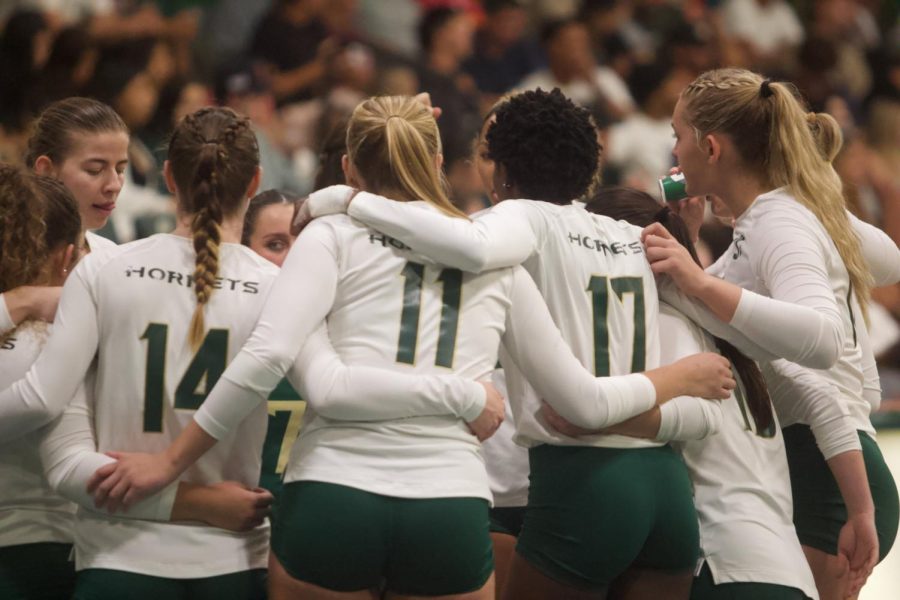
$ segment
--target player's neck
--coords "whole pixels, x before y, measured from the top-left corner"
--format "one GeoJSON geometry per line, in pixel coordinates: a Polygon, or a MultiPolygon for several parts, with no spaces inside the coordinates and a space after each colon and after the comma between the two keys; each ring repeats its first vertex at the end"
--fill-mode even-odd
{"type": "MultiPolygon", "coordinates": [[[[221,241],[224,243],[232,243],[239,244],[241,241],[241,236],[243,228],[243,219],[241,214],[241,217],[226,217],[221,224],[221,241]]],[[[191,226],[192,216],[187,215],[179,217],[176,228],[172,232],[173,235],[189,238],[193,237],[191,226]]]]}

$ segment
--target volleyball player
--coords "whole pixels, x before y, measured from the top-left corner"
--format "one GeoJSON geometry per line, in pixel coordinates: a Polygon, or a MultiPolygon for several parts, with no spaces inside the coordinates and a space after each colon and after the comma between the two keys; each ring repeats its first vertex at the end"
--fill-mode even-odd
{"type": "MultiPolygon", "coordinates": [[[[39,438],[35,432],[24,438],[0,445],[0,587],[0,597],[10,600],[67,600],[72,594],[75,572],[69,557],[72,546],[72,525],[74,506],[52,491],[43,475],[38,450],[39,438]]],[[[11,165],[0,165],[0,289],[10,289],[21,286],[60,286],[77,260],[82,242],[81,222],[75,202],[63,187],[61,193],[52,186],[52,182],[41,184],[32,176],[11,165]]],[[[48,334],[46,322],[26,321],[13,331],[0,335],[0,388],[4,388],[24,375],[36,358],[48,334]]]]}
{"type": "MultiPolygon", "coordinates": [[[[239,244],[246,203],[259,181],[258,152],[250,124],[227,110],[207,109],[183,119],[171,139],[166,178],[179,203],[180,219],[175,234],[155,236],[126,246],[113,255],[92,253],[70,278],[64,292],[53,334],[28,376],[4,392],[2,437],[7,438],[42,425],[65,407],[97,354],[98,364],[93,403],[97,449],[155,449],[179,431],[227,363],[229,348],[249,334],[276,269],[239,244]]],[[[193,597],[246,598],[262,596],[268,536],[267,525],[240,534],[198,525],[178,525],[123,519],[110,515],[82,512],[76,524],[77,598],[174,597],[186,592],[193,597]]],[[[198,483],[230,479],[252,488],[257,482],[266,412],[261,408],[237,434],[184,479],[198,483]]]]}
{"type": "Polygon", "coordinates": [[[805,113],[789,87],[744,70],[726,69],[702,74],[683,92],[672,119],[677,141],[674,152],[692,195],[716,194],[736,219],[734,242],[722,258],[705,275],[658,226],[649,228],[644,237],[655,272],[670,274],[683,291],[705,303],[721,321],[728,322],[774,355],[818,370],[814,373],[835,386],[834,401],[860,433],[849,432],[840,419],[819,437],[820,452],[806,422],[782,419],[793,490],[795,523],[823,599],[855,594],[877,560],[889,549],[895,537],[900,510],[896,487],[872,436],[874,432],[868,417],[871,407],[864,386],[863,348],[859,337],[871,276],[845,210],[840,180],[828,161],[841,143],[834,119],[805,113]],[[830,151],[823,152],[809,126],[832,130],[830,151]],[[773,339],[773,330],[785,334],[780,342],[773,339]]]}
{"type": "MultiPolygon", "coordinates": [[[[720,348],[735,368],[738,385],[728,399],[721,402],[718,416],[706,402],[687,402],[681,398],[617,427],[632,435],[673,442],[686,463],[693,486],[694,500],[700,523],[701,565],[691,587],[691,600],[755,599],[782,600],[818,598],[815,583],[793,526],[790,481],[783,437],[762,374],[755,363],[721,340],[717,340],[662,300],[660,304],[661,359],[666,363],[688,354],[720,348]],[[722,420],[717,434],[708,436],[712,419],[722,420]]],[[[603,189],[585,206],[588,210],[643,227],[658,221],[697,259],[687,227],[678,216],[641,191],[609,187],[603,189]]],[[[799,393],[795,382],[791,386],[792,399],[799,404],[808,393],[819,393],[815,385],[799,393]]]]}
{"type": "MultiPolygon", "coordinates": [[[[499,269],[476,276],[441,267],[411,252],[402,243],[338,217],[313,222],[294,245],[253,337],[197,414],[197,424],[161,456],[125,456],[99,488],[103,495],[133,497],[168,481],[231,429],[254,404],[241,398],[262,400],[287,367],[311,330],[328,314],[329,335],[343,357],[403,372],[410,365],[421,374],[448,368],[463,376],[478,378],[490,372],[496,363],[498,342],[502,339],[511,359],[529,373],[529,379],[566,417],[598,426],[618,421],[672,395],[670,375],[677,371],[691,387],[718,398],[733,382],[722,358],[705,355],[641,374],[594,379],[579,365],[557,332],[531,279],[520,269],[499,269]],[[698,360],[707,361],[714,375],[698,386],[698,360]]],[[[310,404],[304,428],[289,461],[283,506],[273,532],[272,597],[304,593],[312,597],[368,597],[383,576],[393,594],[492,598],[490,547],[487,532],[487,506],[490,494],[475,438],[464,427],[486,405],[477,397],[439,416],[421,411],[418,418],[345,424],[317,416],[321,394],[301,390],[310,404]]],[[[367,189],[395,194],[406,201],[425,197],[435,208],[413,205],[412,209],[463,220],[451,207],[439,187],[439,137],[429,110],[408,98],[375,98],[358,105],[350,122],[345,170],[348,180],[367,189]]],[[[516,408],[517,415],[538,411],[525,404],[516,408]]],[[[355,400],[362,406],[373,402],[364,396],[355,400]]],[[[532,417],[533,427],[545,427],[532,417]]],[[[656,333],[651,320],[648,336],[656,333]]]]}
{"type": "MultiPolygon", "coordinates": [[[[497,110],[496,123],[487,130],[488,155],[495,163],[493,190],[501,202],[472,221],[453,220],[364,192],[353,195],[344,188],[330,188],[313,195],[308,204],[314,215],[346,209],[349,215],[447,265],[475,272],[520,262],[532,274],[564,336],[577,357],[597,375],[625,374],[658,364],[657,307],[655,288],[636,228],[593,216],[570,202],[586,192],[598,167],[597,133],[588,115],[556,91],[538,91],[515,95],[497,110]]],[[[528,387],[525,376],[503,360],[520,443],[530,446],[531,476],[529,503],[512,570],[510,598],[537,598],[580,593],[589,598],[603,597],[612,581],[632,565],[641,569],[632,597],[686,597],[698,551],[696,521],[687,474],[679,458],[662,443],[606,434],[573,439],[548,428],[538,411],[541,397],[528,387]],[[646,506],[646,498],[664,498],[668,502],[646,506]],[[629,486],[616,484],[627,477],[629,486]]]]}
{"type": "MultiPolygon", "coordinates": [[[[86,231],[84,238],[85,251],[112,251],[116,244],[90,231],[104,226],[113,210],[124,181],[124,174],[128,161],[129,130],[116,112],[106,104],[89,98],[72,97],[54,103],[47,107],[34,122],[33,131],[28,141],[25,159],[26,165],[38,174],[52,177],[61,181],[71,192],[76,199],[83,226],[86,231]]],[[[59,288],[51,286],[21,286],[16,289],[5,290],[0,297],[0,333],[27,318],[39,318],[46,321],[52,320],[58,301],[59,288]]]]}

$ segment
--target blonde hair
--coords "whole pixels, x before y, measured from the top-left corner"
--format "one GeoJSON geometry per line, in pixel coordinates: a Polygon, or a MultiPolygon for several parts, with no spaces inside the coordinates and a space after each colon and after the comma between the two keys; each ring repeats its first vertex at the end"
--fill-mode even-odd
{"type": "Polygon", "coordinates": [[[398,96],[371,97],[359,104],[351,115],[346,137],[348,158],[359,173],[369,191],[392,197],[400,195],[399,200],[425,200],[449,216],[468,218],[451,203],[446,192],[447,186],[442,174],[435,164],[435,158],[441,151],[441,143],[437,125],[429,108],[410,97],[398,96]]]}
{"type": "Polygon", "coordinates": [[[837,122],[826,114],[806,113],[790,84],[769,81],[758,74],[742,69],[721,69],[703,73],[681,93],[686,121],[695,129],[698,139],[714,131],[730,135],[744,163],[752,169],[771,187],[786,187],[796,200],[815,215],[833,241],[844,264],[860,306],[865,313],[872,282],[871,274],[863,258],[858,237],[854,233],[846,213],[841,181],[831,162],[843,143],[837,122]]]}
{"type": "Polygon", "coordinates": [[[191,228],[195,257],[195,269],[193,282],[196,304],[189,329],[188,339],[194,351],[200,346],[206,333],[204,309],[214,291],[219,269],[219,254],[223,219],[245,209],[245,195],[259,164],[259,154],[257,142],[249,121],[227,108],[205,108],[184,117],[175,128],[169,144],[168,157],[183,212],[192,216],[191,228]]]}

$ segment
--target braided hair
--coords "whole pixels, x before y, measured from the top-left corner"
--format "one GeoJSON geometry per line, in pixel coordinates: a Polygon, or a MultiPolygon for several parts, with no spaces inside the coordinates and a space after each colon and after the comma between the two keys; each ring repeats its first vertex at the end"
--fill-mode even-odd
{"type": "Polygon", "coordinates": [[[214,290],[219,268],[219,248],[221,241],[221,225],[225,217],[234,214],[242,208],[245,195],[259,164],[258,145],[248,119],[239,116],[231,109],[209,107],[184,117],[173,132],[168,149],[169,163],[183,213],[191,216],[191,232],[196,256],[193,283],[197,305],[191,321],[188,338],[193,348],[198,348],[205,334],[204,310],[214,290]]]}

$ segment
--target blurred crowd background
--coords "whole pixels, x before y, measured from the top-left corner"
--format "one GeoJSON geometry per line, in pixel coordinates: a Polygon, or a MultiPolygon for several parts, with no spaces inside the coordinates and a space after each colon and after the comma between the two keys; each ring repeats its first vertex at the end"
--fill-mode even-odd
{"type": "MultiPolygon", "coordinates": [[[[440,120],[446,172],[455,202],[470,213],[487,205],[471,159],[483,115],[502,94],[519,89],[557,87],[592,112],[603,134],[603,180],[655,192],[657,179],[673,165],[670,117],[680,90],[701,72],[719,66],[744,66],[795,83],[812,110],[829,112],[841,122],[846,145],[834,164],[844,180],[850,208],[900,241],[900,1],[889,0],[0,0],[0,161],[21,162],[30,121],[49,103],[70,95],[90,95],[115,107],[133,132],[127,181],[105,235],[121,243],[170,227],[173,204],[160,175],[167,135],[180,117],[212,102],[228,106],[252,118],[260,145],[264,175],[262,186],[303,194],[313,190],[321,156],[340,152],[347,115],[360,100],[370,95],[430,93],[434,104],[444,109],[440,120]]],[[[886,395],[900,399],[900,287],[875,291],[880,307],[872,316],[886,395]]],[[[712,257],[731,242],[728,229],[711,223],[703,235],[712,257]]]]}

